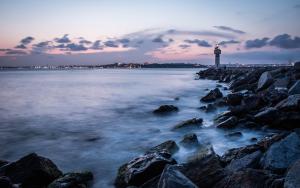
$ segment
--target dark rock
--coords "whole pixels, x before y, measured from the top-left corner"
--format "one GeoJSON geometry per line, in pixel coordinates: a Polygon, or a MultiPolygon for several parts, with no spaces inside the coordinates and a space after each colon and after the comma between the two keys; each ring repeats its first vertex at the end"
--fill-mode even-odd
{"type": "Polygon", "coordinates": [[[169,165],[167,166],[166,166],[160,178],[157,188],[197,188],[197,186],[192,182],[178,170],[169,165]]]}
{"type": "Polygon", "coordinates": [[[163,105],[161,106],[157,109],[154,110],[153,113],[158,114],[163,114],[172,112],[176,112],[178,111],[178,107],[177,107],[173,105],[163,105]]]}
{"type": "Polygon", "coordinates": [[[249,128],[254,128],[259,127],[259,125],[251,121],[247,121],[247,122],[241,124],[242,127],[249,128]]]}
{"type": "Polygon", "coordinates": [[[242,133],[240,132],[232,132],[234,133],[229,133],[224,136],[228,137],[242,137],[242,133]]]}
{"type": "Polygon", "coordinates": [[[288,92],[290,94],[288,95],[300,94],[300,80],[297,80],[299,81],[295,81],[297,82],[290,88],[288,92]]]}
{"type": "Polygon", "coordinates": [[[286,177],[285,176],[284,188],[299,188],[300,186],[300,160],[297,160],[291,167],[288,171],[286,177]]]}
{"type": "Polygon", "coordinates": [[[9,162],[4,160],[0,160],[0,167],[1,167],[9,163],[9,162]]]}
{"type": "Polygon", "coordinates": [[[10,178],[3,176],[1,177],[0,178],[0,187],[3,188],[14,188],[14,187],[10,179],[10,178]]]}
{"type": "Polygon", "coordinates": [[[238,119],[234,116],[231,117],[222,122],[217,125],[217,128],[231,128],[235,127],[236,123],[237,125],[238,119]]]}
{"type": "Polygon", "coordinates": [[[218,88],[222,87],[222,85],[220,84],[216,84],[217,89],[218,88]]]}
{"type": "Polygon", "coordinates": [[[185,147],[194,147],[199,145],[199,143],[197,137],[195,133],[191,133],[184,135],[184,136],[180,143],[185,147]]]}
{"type": "Polygon", "coordinates": [[[227,95],[225,100],[228,105],[234,105],[232,106],[239,105],[241,103],[243,96],[241,93],[232,93],[227,95]]]}
{"type": "Polygon", "coordinates": [[[167,164],[176,164],[176,162],[172,157],[171,159],[171,154],[163,152],[161,153],[152,153],[148,154],[138,157],[127,163],[121,166],[119,169],[117,177],[115,180],[115,186],[118,188],[123,188],[130,185],[139,186],[140,186],[149,180],[159,175],[167,164]]]}
{"type": "Polygon", "coordinates": [[[270,86],[273,82],[273,79],[271,74],[269,73],[271,72],[266,71],[268,72],[264,72],[260,77],[257,85],[257,91],[259,91],[265,89],[270,86]]]}
{"type": "Polygon", "coordinates": [[[293,111],[300,110],[300,94],[295,94],[297,95],[291,95],[287,98],[277,104],[275,107],[280,110],[289,111],[293,111]]]}
{"type": "Polygon", "coordinates": [[[181,99],[179,97],[175,97],[175,98],[173,99],[177,101],[181,99]]]}
{"type": "Polygon", "coordinates": [[[261,164],[265,170],[266,169],[271,170],[277,173],[284,173],[285,170],[293,163],[297,160],[300,159],[300,140],[299,136],[295,133],[292,133],[280,141],[273,144],[270,147],[264,155],[261,161],[261,164]]]}
{"type": "MultiPolygon", "coordinates": [[[[161,174],[158,175],[153,178],[149,180],[145,183],[142,185],[138,187],[136,187],[134,186],[136,188],[157,188],[158,184],[161,174]]],[[[126,187],[126,188],[133,187],[133,186],[128,186],[130,187],[126,187]]]]}
{"type": "Polygon", "coordinates": [[[280,115],[278,110],[276,108],[272,107],[271,107],[269,108],[268,108],[261,112],[257,113],[254,117],[255,121],[262,123],[275,123],[274,120],[276,120],[279,115],[280,115]]]}
{"type": "Polygon", "coordinates": [[[258,150],[250,154],[246,155],[243,157],[238,159],[234,159],[227,165],[225,169],[230,171],[233,172],[242,170],[248,168],[257,168],[259,165],[259,161],[262,155],[262,152],[258,150]]]}
{"type": "Polygon", "coordinates": [[[265,92],[261,92],[260,95],[262,99],[265,103],[265,106],[274,106],[279,102],[287,98],[288,96],[288,94],[286,90],[279,90],[273,89],[269,89],[265,92]]]}
{"type": "Polygon", "coordinates": [[[275,89],[280,89],[278,90],[285,89],[283,90],[287,89],[290,82],[290,79],[287,77],[283,77],[285,78],[279,78],[275,80],[274,85],[275,89]]]}
{"type": "Polygon", "coordinates": [[[257,145],[262,149],[260,150],[266,151],[267,151],[267,150],[270,146],[276,142],[280,141],[281,140],[287,136],[288,134],[288,132],[280,132],[282,133],[272,135],[264,138],[257,142],[257,145]]]}
{"type": "Polygon", "coordinates": [[[205,112],[211,112],[216,110],[216,107],[212,104],[208,104],[206,107],[205,112]]]}
{"type": "Polygon", "coordinates": [[[93,174],[90,172],[79,172],[75,173],[67,173],[65,174],[61,177],[55,180],[50,184],[49,184],[48,188],[86,188],[89,181],[91,181],[93,178],[93,174]]]}
{"type": "Polygon", "coordinates": [[[228,88],[226,87],[223,88],[224,90],[228,90],[228,88]]]}
{"type": "Polygon", "coordinates": [[[206,102],[211,102],[215,101],[215,100],[223,97],[223,95],[219,89],[220,88],[215,88],[217,89],[212,90],[205,96],[201,98],[201,101],[206,102]]]}
{"type": "Polygon", "coordinates": [[[294,64],[294,68],[296,71],[300,71],[300,62],[295,62],[294,64]]]}
{"type": "Polygon", "coordinates": [[[155,153],[164,152],[170,153],[172,155],[178,151],[179,149],[179,148],[176,143],[176,142],[172,140],[167,140],[169,141],[166,141],[156,146],[149,149],[145,154],[155,153]]]}
{"type": "Polygon", "coordinates": [[[204,110],[205,111],[207,107],[205,105],[198,108],[201,110],[204,110]]]}
{"type": "Polygon", "coordinates": [[[173,127],[173,130],[183,128],[192,127],[196,127],[194,126],[198,127],[202,125],[203,119],[201,118],[193,118],[182,122],[178,124],[173,127]]]}
{"type": "Polygon", "coordinates": [[[252,142],[257,142],[258,140],[258,139],[254,137],[249,140],[252,142]]]}
{"type": "Polygon", "coordinates": [[[62,175],[62,173],[52,161],[46,158],[36,155],[38,154],[32,153],[22,158],[15,162],[9,164],[0,168],[0,176],[6,176],[10,178],[12,182],[17,184],[21,184],[23,188],[37,188],[46,186],[50,183],[55,179],[62,175]]]}
{"type": "Polygon", "coordinates": [[[224,153],[224,155],[220,158],[222,162],[222,163],[226,164],[230,163],[233,159],[239,159],[243,157],[259,150],[260,150],[260,146],[256,144],[251,145],[245,146],[243,147],[230,149],[224,153]]]}

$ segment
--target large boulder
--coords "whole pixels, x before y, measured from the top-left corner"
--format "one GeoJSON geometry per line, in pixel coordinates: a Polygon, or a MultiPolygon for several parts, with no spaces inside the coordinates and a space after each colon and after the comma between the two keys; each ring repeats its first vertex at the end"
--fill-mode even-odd
{"type": "Polygon", "coordinates": [[[220,92],[219,88],[215,88],[215,89],[210,91],[207,95],[201,98],[201,101],[204,102],[211,102],[215,101],[215,100],[223,97],[223,95],[221,91],[220,92]]]}
{"type": "Polygon", "coordinates": [[[168,140],[160,144],[149,149],[145,154],[155,153],[164,152],[170,153],[171,155],[178,151],[179,149],[179,148],[176,143],[176,142],[172,140],[168,140]]]}
{"type": "Polygon", "coordinates": [[[194,147],[199,145],[199,142],[196,134],[194,133],[191,133],[184,135],[183,139],[180,142],[180,144],[184,146],[185,147],[189,148],[190,147],[194,147]]]}
{"type": "Polygon", "coordinates": [[[61,177],[55,180],[50,184],[49,184],[48,188],[86,188],[89,181],[91,181],[93,178],[93,174],[90,172],[74,172],[70,173],[67,173],[65,174],[61,177]]]}
{"type": "Polygon", "coordinates": [[[287,173],[286,178],[285,176],[284,188],[299,188],[300,186],[300,160],[297,160],[290,168],[287,173]]]}
{"type": "Polygon", "coordinates": [[[280,141],[273,144],[267,151],[264,155],[261,161],[261,164],[265,170],[266,169],[271,170],[278,173],[284,173],[285,170],[292,164],[297,160],[300,159],[300,139],[298,135],[294,132],[293,132],[285,138],[280,141]]]}
{"type": "Polygon", "coordinates": [[[53,162],[49,159],[39,156],[35,153],[31,153],[15,162],[13,162],[0,168],[0,176],[6,176],[10,178],[12,182],[17,184],[21,184],[23,188],[38,188],[47,186],[50,183],[57,178],[62,175],[62,173],[53,162]]]}
{"type": "Polygon", "coordinates": [[[291,95],[287,98],[278,103],[275,107],[280,110],[289,111],[295,111],[300,110],[300,94],[294,94],[296,95],[291,95]]]}
{"type": "Polygon", "coordinates": [[[118,188],[124,188],[131,185],[134,186],[140,186],[148,181],[153,178],[161,174],[164,168],[167,164],[176,164],[176,162],[171,156],[171,154],[164,152],[160,152],[162,153],[152,153],[148,154],[138,157],[127,163],[123,165],[119,168],[117,177],[115,180],[115,186],[118,188]]]}
{"type": "Polygon", "coordinates": [[[290,94],[288,95],[300,94],[300,80],[299,80],[297,81],[296,82],[293,86],[292,85],[288,92],[290,94]]]}
{"type": "Polygon", "coordinates": [[[3,176],[1,177],[0,178],[0,187],[3,188],[15,188],[15,187],[11,181],[10,178],[3,176]]]}
{"type": "Polygon", "coordinates": [[[157,188],[199,188],[185,176],[178,170],[172,166],[170,165],[168,165],[164,170],[160,178],[157,188]]]}
{"type": "Polygon", "coordinates": [[[239,171],[243,169],[250,168],[257,168],[259,165],[259,161],[262,155],[262,152],[259,150],[247,155],[246,155],[243,157],[238,159],[234,159],[227,165],[225,169],[230,171],[232,172],[239,171]]]}
{"type": "Polygon", "coordinates": [[[243,98],[243,95],[240,93],[232,93],[227,95],[225,100],[228,105],[232,105],[236,106],[234,105],[239,105],[241,102],[243,98]]]}
{"type": "Polygon", "coordinates": [[[294,68],[296,71],[300,71],[300,62],[299,61],[294,63],[294,68]]]}
{"type": "Polygon", "coordinates": [[[233,160],[237,160],[242,158],[246,156],[259,150],[260,150],[260,146],[256,144],[252,144],[254,145],[250,145],[238,148],[233,148],[228,150],[222,155],[220,159],[224,164],[228,164],[233,160]]]}
{"type": "Polygon", "coordinates": [[[173,105],[163,105],[153,111],[154,114],[164,114],[172,112],[177,112],[179,110],[178,107],[177,107],[173,105]]]}
{"type": "Polygon", "coordinates": [[[173,127],[173,131],[174,130],[178,129],[183,128],[198,127],[202,125],[203,119],[201,118],[194,118],[181,122],[173,127]]]}
{"type": "Polygon", "coordinates": [[[276,108],[272,107],[268,108],[258,113],[254,116],[255,121],[256,121],[260,123],[275,123],[274,121],[274,119],[275,121],[280,114],[278,113],[280,113],[276,108]]]}
{"type": "Polygon", "coordinates": [[[285,90],[287,89],[290,82],[290,78],[288,77],[282,77],[284,78],[279,78],[275,80],[273,86],[274,84],[275,89],[279,90],[283,90],[281,89],[285,90]]]}
{"type": "Polygon", "coordinates": [[[238,121],[237,117],[233,116],[229,118],[222,122],[218,124],[217,123],[217,128],[232,128],[236,126],[234,125],[236,125],[238,121]]]}
{"type": "Polygon", "coordinates": [[[269,74],[271,73],[267,71],[265,72],[260,76],[257,86],[257,91],[259,91],[265,89],[270,86],[273,82],[273,79],[271,74],[269,74]]]}

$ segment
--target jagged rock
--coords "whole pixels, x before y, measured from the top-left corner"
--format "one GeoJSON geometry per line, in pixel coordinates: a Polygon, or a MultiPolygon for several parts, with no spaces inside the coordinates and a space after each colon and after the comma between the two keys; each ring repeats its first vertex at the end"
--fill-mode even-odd
{"type": "Polygon", "coordinates": [[[86,188],[89,181],[91,181],[93,178],[93,174],[90,172],[74,172],[70,173],[67,173],[65,174],[61,177],[55,180],[50,184],[49,184],[48,188],[86,188]]]}
{"type": "Polygon", "coordinates": [[[260,77],[257,85],[257,91],[259,91],[265,89],[273,83],[273,79],[271,74],[269,73],[271,72],[266,71],[268,72],[264,72],[260,77]]]}
{"type": "Polygon", "coordinates": [[[265,170],[266,169],[271,170],[278,173],[282,173],[293,163],[297,160],[300,159],[300,139],[298,135],[294,132],[293,132],[285,138],[280,141],[273,144],[267,151],[264,155],[261,161],[261,164],[265,170]]]}
{"type": "Polygon", "coordinates": [[[300,186],[300,160],[297,160],[291,167],[288,171],[286,177],[285,176],[284,188],[299,188],[300,186]]]}
{"type": "Polygon", "coordinates": [[[229,137],[231,138],[234,137],[242,137],[242,133],[240,132],[231,132],[233,133],[229,133],[224,136],[229,137]]]}
{"type": "Polygon", "coordinates": [[[276,108],[272,107],[271,107],[269,108],[268,108],[261,112],[257,113],[254,117],[255,121],[262,123],[275,123],[274,120],[276,120],[279,115],[280,115],[278,110],[276,108]]]}
{"type": "Polygon", "coordinates": [[[118,188],[124,188],[131,185],[136,186],[140,186],[149,180],[155,177],[161,173],[166,165],[169,164],[176,164],[176,162],[171,156],[171,154],[163,152],[159,153],[152,153],[148,154],[138,157],[127,163],[123,165],[119,168],[117,177],[115,180],[115,186],[118,188]]]}
{"type": "Polygon", "coordinates": [[[180,143],[185,147],[194,147],[199,145],[199,143],[197,137],[195,133],[191,133],[184,135],[184,136],[180,143]]]}
{"type": "Polygon", "coordinates": [[[236,123],[237,125],[238,119],[234,116],[231,117],[222,122],[217,125],[217,128],[231,128],[235,127],[236,123]]]}
{"type": "Polygon", "coordinates": [[[258,140],[258,139],[254,137],[249,140],[252,142],[257,142],[258,140]]]}
{"type": "Polygon", "coordinates": [[[9,162],[4,160],[0,160],[0,167],[1,167],[9,163],[9,162]]]}
{"type": "Polygon", "coordinates": [[[300,80],[299,80],[297,81],[296,82],[293,86],[292,85],[288,92],[290,94],[288,95],[300,94],[300,80]]]}
{"type": "Polygon", "coordinates": [[[158,184],[161,174],[158,175],[151,179],[147,181],[147,182],[140,186],[139,187],[133,186],[125,187],[128,188],[157,188],[158,184]]]}
{"type": "Polygon", "coordinates": [[[163,152],[167,152],[171,154],[171,155],[175,153],[179,150],[179,148],[176,143],[176,142],[172,140],[167,140],[169,141],[166,141],[156,146],[149,149],[145,154],[156,153],[163,152]]]}
{"type": "Polygon", "coordinates": [[[283,77],[285,78],[279,78],[275,80],[274,85],[275,89],[280,89],[278,90],[285,89],[283,90],[287,89],[290,81],[291,80],[287,77],[283,77]]]}
{"type": "Polygon", "coordinates": [[[23,188],[37,188],[46,186],[50,183],[55,179],[62,175],[62,173],[52,161],[46,158],[39,156],[34,153],[32,153],[14,162],[0,168],[0,176],[6,176],[10,178],[13,183],[17,184],[21,184],[23,188]]]}
{"type": "Polygon", "coordinates": [[[215,105],[211,104],[208,104],[206,107],[205,112],[211,112],[216,110],[216,109],[215,105]]]}
{"type": "Polygon", "coordinates": [[[178,107],[177,107],[173,105],[163,105],[161,106],[157,109],[154,110],[153,113],[158,114],[163,114],[173,112],[177,112],[179,110],[178,107]]]}
{"type": "Polygon", "coordinates": [[[167,166],[166,166],[160,178],[157,188],[199,188],[192,182],[184,175],[178,170],[169,165],[167,166]]]}
{"type": "Polygon", "coordinates": [[[290,95],[289,97],[278,103],[275,107],[276,108],[280,110],[289,111],[293,111],[300,110],[300,94],[296,94],[294,95],[290,95]]]}
{"type": "Polygon", "coordinates": [[[300,62],[295,62],[294,64],[294,68],[296,71],[300,71],[300,62]]]}
{"type": "Polygon", "coordinates": [[[262,155],[262,152],[258,150],[250,154],[246,155],[243,157],[238,159],[234,159],[227,165],[225,169],[233,172],[243,170],[241,169],[252,168],[257,168],[259,165],[259,161],[262,155]]]}
{"type": "Polygon", "coordinates": [[[201,98],[201,101],[206,102],[211,102],[215,101],[215,100],[223,97],[223,95],[221,91],[220,92],[219,88],[215,88],[215,89],[210,91],[207,95],[201,98]]]}
{"type": "Polygon", "coordinates": [[[280,141],[281,140],[287,136],[288,134],[288,132],[280,132],[282,133],[271,135],[273,136],[266,137],[257,142],[257,145],[259,145],[261,149],[261,150],[266,151],[270,146],[276,142],[280,141]]]}
{"type": "Polygon", "coordinates": [[[234,105],[232,106],[238,105],[240,104],[243,98],[243,95],[240,93],[232,93],[227,95],[225,100],[228,105],[234,105]]]}
{"type": "Polygon", "coordinates": [[[182,128],[192,127],[194,126],[198,127],[202,125],[203,119],[201,118],[193,118],[188,120],[187,120],[180,123],[174,126],[173,129],[174,130],[182,128]]]}
{"type": "Polygon", "coordinates": [[[10,179],[10,178],[3,176],[1,177],[0,178],[0,187],[3,188],[14,188],[14,186],[10,179]]]}

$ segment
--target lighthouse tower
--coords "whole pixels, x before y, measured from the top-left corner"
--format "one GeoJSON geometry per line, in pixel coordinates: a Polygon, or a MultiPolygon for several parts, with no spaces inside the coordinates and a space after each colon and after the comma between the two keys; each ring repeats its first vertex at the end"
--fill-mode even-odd
{"type": "Polygon", "coordinates": [[[215,58],[215,64],[216,68],[219,68],[220,66],[220,60],[221,48],[220,50],[218,45],[217,44],[214,50],[215,58]]]}

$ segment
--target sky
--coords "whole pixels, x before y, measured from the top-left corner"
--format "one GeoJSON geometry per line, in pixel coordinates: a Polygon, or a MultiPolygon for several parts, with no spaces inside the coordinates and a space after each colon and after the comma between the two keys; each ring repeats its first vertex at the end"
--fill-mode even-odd
{"type": "Polygon", "coordinates": [[[146,62],[157,63],[190,63],[213,64],[214,55],[213,50],[217,43],[222,50],[221,63],[238,63],[242,64],[265,63],[286,63],[300,60],[300,26],[299,22],[300,10],[300,0],[220,0],[216,1],[200,0],[97,0],[0,0],[0,66],[58,65],[88,65],[117,63],[142,63],[146,62]]]}

